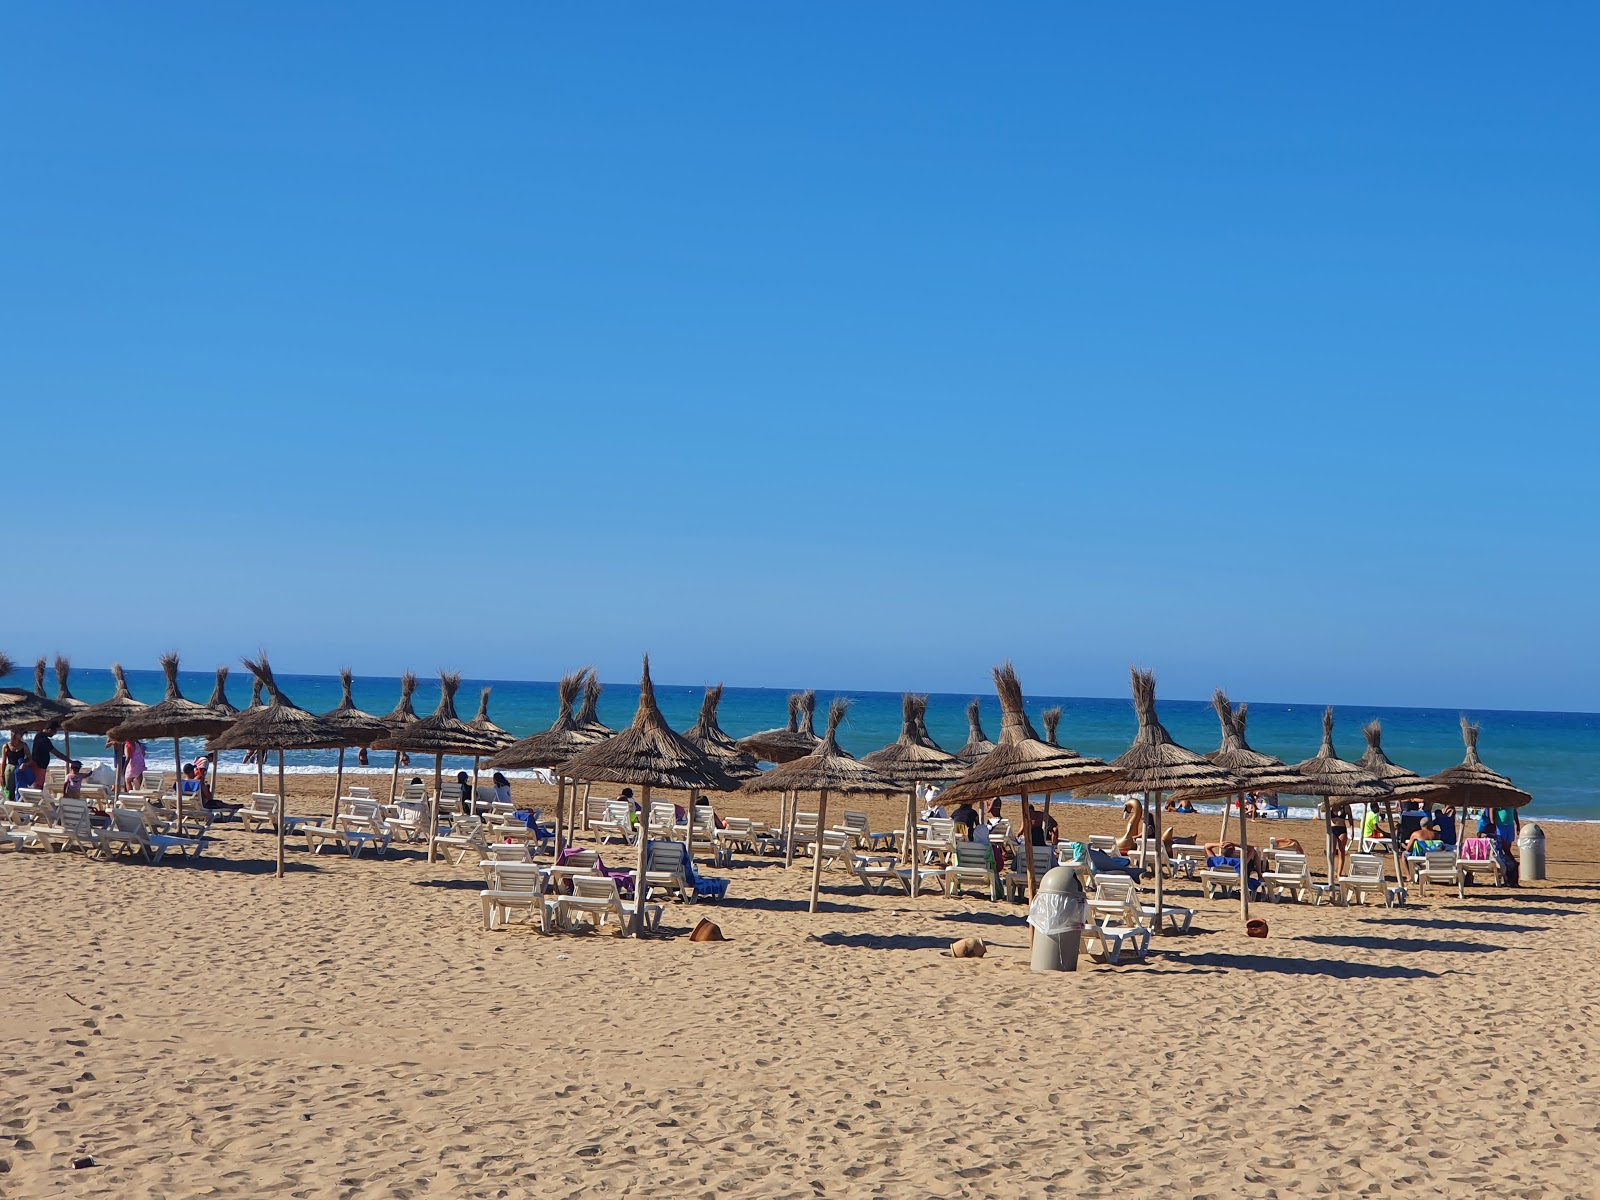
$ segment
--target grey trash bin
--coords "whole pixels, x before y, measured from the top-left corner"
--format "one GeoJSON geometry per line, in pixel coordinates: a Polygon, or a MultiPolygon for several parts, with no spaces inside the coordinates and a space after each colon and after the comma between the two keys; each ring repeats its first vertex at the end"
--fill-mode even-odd
{"type": "Polygon", "coordinates": [[[1546,840],[1542,830],[1537,824],[1524,824],[1517,840],[1519,855],[1519,876],[1522,881],[1542,881],[1546,879],[1545,858],[1546,840]]]}
{"type": "Polygon", "coordinates": [[[1081,883],[1076,872],[1069,867],[1057,866],[1046,873],[1039,884],[1028,920],[1034,932],[1031,969],[1036,972],[1075,971],[1079,957],[1081,932],[1087,908],[1081,883]]]}

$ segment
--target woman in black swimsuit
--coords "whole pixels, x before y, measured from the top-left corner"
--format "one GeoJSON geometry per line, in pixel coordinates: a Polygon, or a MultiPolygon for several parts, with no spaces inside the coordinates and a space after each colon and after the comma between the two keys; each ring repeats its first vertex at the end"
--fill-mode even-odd
{"type": "Polygon", "coordinates": [[[1330,798],[1328,812],[1333,848],[1335,878],[1343,875],[1347,867],[1351,811],[1347,801],[1330,798]]]}

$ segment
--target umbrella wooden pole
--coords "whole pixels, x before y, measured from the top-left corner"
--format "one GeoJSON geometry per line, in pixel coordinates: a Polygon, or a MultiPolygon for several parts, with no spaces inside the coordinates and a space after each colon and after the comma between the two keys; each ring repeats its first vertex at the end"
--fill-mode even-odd
{"type": "MultiPolygon", "coordinates": [[[[589,803],[591,783],[585,781],[581,817],[581,824],[583,832],[588,833],[590,829],[589,820],[589,803]]],[[[576,806],[577,801],[574,782],[574,792],[573,801],[576,806]]]]}
{"type": "Polygon", "coordinates": [[[1328,874],[1328,884],[1331,889],[1335,884],[1335,876],[1333,852],[1333,842],[1331,828],[1331,797],[1324,797],[1322,809],[1325,837],[1325,850],[1328,874]]]}
{"type": "Polygon", "coordinates": [[[287,811],[284,759],[284,752],[281,748],[278,752],[278,805],[277,820],[276,877],[282,879],[285,872],[285,835],[288,816],[287,811]]]}
{"type": "Polygon", "coordinates": [[[442,788],[442,754],[436,754],[436,766],[433,792],[429,808],[428,863],[436,862],[436,842],[438,831],[440,796],[442,788]]]}
{"type": "Polygon", "coordinates": [[[398,750],[394,752],[394,760],[392,769],[391,784],[391,803],[398,799],[398,778],[400,753],[398,750]]]}
{"type": "Polygon", "coordinates": [[[914,818],[911,823],[908,842],[910,853],[908,892],[911,898],[916,899],[919,894],[919,881],[920,877],[919,864],[920,854],[919,831],[917,822],[914,818]]]}
{"type": "Polygon", "coordinates": [[[258,769],[258,783],[257,792],[264,792],[264,751],[255,751],[256,764],[258,769]]]}
{"type": "Polygon", "coordinates": [[[123,747],[123,742],[119,739],[113,744],[115,777],[114,790],[114,799],[120,800],[120,796],[123,790],[125,781],[123,747]]]}
{"type": "Polygon", "coordinates": [[[649,852],[650,834],[651,785],[646,783],[642,785],[642,809],[639,833],[635,880],[633,933],[637,939],[645,936],[644,913],[647,888],[645,879],[649,852]]]}
{"type": "Polygon", "coordinates": [[[819,794],[819,804],[817,816],[817,836],[812,846],[814,859],[808,913],[815,914],[818,910],[820,885],[823,857],[822,831],[826,828],[828,793],[824,788],[819,794]]]}
{"type": "MultiPolygon", "coordinates": [[[[556,775],[557,791],[554,824],[554,860],[559,863],[562,846],[562,838],[564,830],[563,817],[563,807],[565,792],[565,780],[563,776],[556,775]]],[[[534,824],[538,824],[536,815],[534,824]]],[[[534,842],[537,844],[537,833],[534,842]]]]}
{"type": "MultiPolygon", "coordinates": [[[[915,839],[916,807],[916,784],[907,795],[903,834],[901,845],[901,857],[904,861],[912,853],[911,848],[915,839]]],[[[914,856],[909,859],[912,866],[916,865],[914,856]]]]}
{"type": "Polygon", "coordinates": [[[684,842],[686,859],[692,862],[692,844],[693,830],[697,814],[696,806],[697,789],[690,789],[689,800],[686,817],[684,842]]]}
{"type": "Polygon", "coordinates": [[[472,785],[472,797],[469,812],[477,812],[479,806],[478,797],[478,789],[480,774],[480,768],[481,756],[475,754],[472,785]]]}
{"type": "Polygon", "coordinates": [[[1155,859],[1155,902],[1156,914],[1152,926],[1152,936],[1162,936],[1164,895],[1164,878],[1162,868],[1163,845],[1159,820],[1161,791],[1146,794],[1146,799],[1150,814],[1149,823],[1146,832],[1150,837],[1155,859]]]}
{"type": "MultiPolygon", "coordinates": [[[[1397,885],[1406,886],[1401,850],[1399,844],[1397,823],[1392,801],[1385,801],[1385,811],[1388,822],[1388,831],[1390,835],[1391,852],[1395,868],[1397,885]]],[[[1464,823],[1464,818],[1458,822],[1457,833],[1457,844],[1458,850],[1462,840],[1464,831],[1461,827],[1464,823]]]]}
{"type": "Polygon", "coordinates": [[[178,737],[173,738],[176,769],[176,775],[174,787],[176,800],[177,830],[178,836],[183,837],[183,776],[180,743],[178,737]]]}
{"type": "Polygon", "coordinates": [[[1240,889],[1242,918],[1248,923],[1250,893],[1248,868],[1249,852],[1247,825],[1242,791],[1239,795],[1240,850],[1240,866],[1241,878],[1240,889]]]}
{"type": "Polygon", "coordinates": [[[330,823],[337,819],[339,801],[342,795],[342,781],[346,747],[340,746],[339,751],[338,762],[336,774],[336,784],[334,792],[334,804],[330,823]]]}
{"type": "Polygon", "coordinates": [[[798,796],[792,793],[785,793],[789,798],[787,813],[784,826],[784,864],[786,868],[792,866],[794,855],[794,841],[795,821],[798,796]]]}
{"type": "MultiPolygon", "coordinates": [[[[1021,851],[1024,857],[1030,909],[1035,897],[1037,882],[1035,875],[1034,858],[1032,851],[1029,793],[1024,789],[1020,796],[1021,811],[1020,836],[1021,851]]],[[[1032,927],[1030,924],[1030,945],[1032,927]]]]}

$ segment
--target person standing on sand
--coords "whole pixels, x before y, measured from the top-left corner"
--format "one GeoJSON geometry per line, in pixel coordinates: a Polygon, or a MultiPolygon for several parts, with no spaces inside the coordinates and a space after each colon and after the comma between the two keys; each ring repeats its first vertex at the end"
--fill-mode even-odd
{"type": "Polygon", "coordinates": [[[1347,867],[1349,840],[1349,827],[1352,819],[1350,806],[1347,801],[1330,798],[1328,802],[1328,816],[1333,846],[1334,868],[1336,875],[1343,875],[1347,867]]]}
{"type": "Polygon", "coordinates": [[[15,776],[18,769],[29,756],[28,747],[20,730],[13,729],[7,742],[0,750],[0,762],[3,762],[3,783],[5,792],[8,797],[14,799],[16,787],[15,776]]]}
{"type": "Polygon", "coordinates": [[[146,752],[142,742],[131,740],[126,743],[124,754],[125,760],[124,785],[128,790],[139,790],[142,786],[146,768],[146,752]]]}
{"type": "Polygon", "coordinates": [[[52,738],[59,729],[59,724],[52,722],[35,736],[31,749],[31,758],[37,778],[42,781],[47,778],[47,772],[52,759],[59,759],[70,764],[68,757],[55,747],[52,738]]]}

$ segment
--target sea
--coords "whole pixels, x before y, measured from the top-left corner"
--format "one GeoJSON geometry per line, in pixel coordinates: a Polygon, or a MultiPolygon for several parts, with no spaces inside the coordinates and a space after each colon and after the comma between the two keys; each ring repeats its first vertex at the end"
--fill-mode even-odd
{"type": "MultiPolygon", "coordinates": [[[[1600,713],[1472,710],[1466,714],[1481,724],[1480,755],[1485,764],[1507,776],[1535,798],[1525,817],[1548,820],[1600,821],[1600,713]]],[[[1336,709],[1335,747],[1344,758],[1358,759],[1365,748],[1361,727],[1374,717],[1383,720],[1385,750],[1394,762],[1426,775],[1459,763],[1464,757],[1457,710],[1348,705],[1336,709]]],[[[1059,741],[1085,754],[1110,759],[1126,750],[1137,724],[1130,699],[1038,695],[1027,699],[1029,714],[1042,732],[1041,710],[1058,704],[1064,709],[1059,741]]],[[[542,681],[464,680],[456,703],[460,717],[474,716],[482,686],[491,686],[490,719],[519,737],[547,728],[557,714],[556,684],[542,681]]],[[[1250,702],[1249,739],[1254,748],[1294,763],[1318,753],[1323,705],[1250,702]]],[[[858,691],[845,693],[853,703],[838,740],[846,750],[859,756],[895,740],[901,727],[901,693],[858,691]]],[[[735,738],[786,724],[788,689],[726,688],[718,715],[722,728],[735,738]]],[[[1162,722],[1177,741],[1198,752],[1213,750],[1220,741],[1216,716],[1208,700],[1161,699],[1158,706],[1162,722]]],[[[947,750],[957,750],[967,739],[966,707],[970,694],[930,694],[927,721],[930,734],[947,750]]],[[[338,705],[342,690],[337,676],[279,674],[279,686],[295,703],[315,713],[338,705]]],[[[656,698],[672,727],[684,730],[696,721],[704,687],[656,683],[656,698]]],[[[598,706],[602,721],[616,729],[627,725],[638,703],[638,683],[607,684],[598,706]]],[[[360,708],[382,715],[399,701],[399,678],[357,678],[353,695],[360,708]]],[[[91,703],[110,697],[115,683],[109,671],[75,667],[69,679],[74,696],[91,703]]],[[[306,751],[286,754],[287,772],[326,772],[336,764],[338,751],[306,751]]],[[[138,699],[154,704],[166,694],[162,672],[128,670],[129,687],[138,699]]],[[[72,755],[91,765],[112,762],[102,737],[72,737],[72,755]]],[[[179,685],[186,696],[203,703],[211,693],[215,674],[182,672],[179,685]]],[[[422,680],[413,701],[420,715],[433,711],[439,699],[439,684],[422,680]]],[[[985,730],[992,739],[999,734],[999,703],[992,693],[980,696],[985,730]]],[[[170,741],[147,743],[151,769],[173,770],[170,741]]],[[[220,773],[254,774],[240,752],[223,753],[220,773]]],[[[249,701],[248,677],[230,680],[230,699],[241,708],[249,701]]],[[[373,751],[368,772],[388,775],[393,758],[386,752],[373,751]]],[[[32,671],[0,679],[0,686],[32,689],[32,671]]],[[[185,762],[204,751],[201,739],[186,739],[180,748],[185,762]]],[[[818,730],[834,693],[818,690],[818,730]]],[[[446,758],[448,769],[471,769],[472,761],[446,758]]],[[[361,773],[352,750],[346,754],[346,772],[361,773]]],[[[1309,800],[1303,808],[1291,803],[1292,815],[1315,815],[1309,800]]],[[[424,765],[414,756],[412,771],[424,765]]]]}

